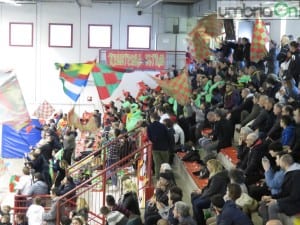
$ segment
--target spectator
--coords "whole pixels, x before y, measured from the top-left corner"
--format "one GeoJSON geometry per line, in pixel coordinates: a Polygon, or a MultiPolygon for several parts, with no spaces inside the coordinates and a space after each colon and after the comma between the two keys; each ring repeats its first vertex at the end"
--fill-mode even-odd
{"type": "Polygon", "coordinates": [[[286,60],[288,52],[289,52],[289,43],[290,41],[287,35],[283,35],[281,39],[281,48],[279,54],[277,55],[277,59],[279,62],[279,64],[283,63],[286,60]]]}
{"type": "Polygon", "coordinates": [[[284,105],[282,109],[282,115],[284,115],[292,117],[293,115],[293,110],[294,110],[293,106],[289,105],[284,105]]]}
{"type": "Polygon", "coordinates": [[[292,156],[288,154],[284,154],[280,159],[280,166],[285,172],[285,174],[281,190],[281,192],[274,196],[264,196],[262,200],[268,203],[268,211],[269,219],[278,219],[278,213],[280,212],[284,213],[288,216],[292,216],[296,214],[300,211],[300,197],[299,193],[300,185],[300,165],[294,162],[292,156]]]}
{"type": "Polygon", "coordinates": [[[204,215],[203,210],[209,208],[211,203],[211,197],[216,194],[220,194],[223,196],[226,192],[227,183],[229,182],[227,171],[224,170],[223,167],[219,161],[215,159],[212,159],[207,162],[207,168],[210,174],[209,176],[209,180],[208,184],[203,190],[199,190],[192,192],[191,197],[192,204],[193,208],[193,214],[196,221],[198,225],[204,225],[205,223],[204,215]]]}
{"type": "Polygon", "coordinates": [[[30,174],[30,170],[29,168],[25,166],[22,171],[23,172],[23,176],[21,176],[19,181],[16,185],[15,189],[17,192],[17,194],[26,195],[27,195],[29,191],[32,184],[32,176],[30,174]]]}
{"type": "Polygon", "coordinates": [[[292,79],[286,78],[288,77],[283,77],[283,81],[282,82],[285,89],[285,90],[287,101],[289,104],[297,106],[296,105],[298,104],[300,97],[300,92],[297,86],[296,85],[295,81],[292,79]]]}
{"type": "Polygon", "coordinates": [[[270,156],[275,159],[276,165],[272,166],[270,162],[267,158],[262,159],[262,163],[265,173],[265,180],[268,187],[272,195],[274,195],[278,194],[281,190],[282,184],[284,177],[284,172],[280,167],[280,159],[283,154],[284,154],[281,143],[276,142],[272,142],[268,147],[270,156]]]}
{"type": "Polygon", "coordinates": [[[250,49],[251,45],[248,38],[244,37],[242,38],[243,52],[243,57],[245,64],[245,65],[247,68],[250,64],[250,49]]]}
{"type": "Polygon", "coordinates": [[[247,126],[241,128],[238,142],[237,151],[237,156],[239,160],[237,166],[239,169],[241,165],[246,163],[247,157],[249,150],[248,146],[247,148],[246,140],[248,135],[254,131],[249,127],[245,127],[247,126]]]}
{"type": "Polygon", "coordinates": [[[63,208],[58,208],[58,204],[59,196],[58,198],[59,191],[57,188],[53,188],[51,191],[51,206],[49,211],[42,214],[42,218],[45,223],[47,223],[47,225],[56,225],[56,221],[60,221],[60,219],[63,214],[63,208]],[[59,212],[56,211],[60,210],[59,211],[59,212]],[[56,216],[59,215],[59,217],[56,216]]]}
{"type": "Polygon", "coordinates": [[[271,73],[278,75],[279,71],[279,63],[277,59],[277,56],[279,52],[279,49],[277,47],[277,43],[273,40],[271,40],[270,43],[270,48],[268,54],[265,58],[266,61],[267,71],[268,74],[271,73]]]}
{"type": "Polygon", "coordinates": [[[160,106],[159,108],[158,106],[157,112],[160,118],[159,122],[162,123],[164,123],[162,122],[166,119],[170,119],[170,117],[168,113],[167,112],[166,108],[162,106],[160,106]]]}
{"type": "Polygon", "coordinates": [[[296,108],[294,111],[294,118],[296,125],[295,130],[295,134],[293,142],[290,148],[291,153],[295,159],[296,161],[300,161],[300,108],[296,108]]]}
{"type": "Polygon", "coordinates": [[[295,127],[292,118],[288,116],[284,115],[285,116],[282,116],[280,121],[280,125],[283,129],[281,139],[281,144],[284,146],[291,146],[294,139],[295,133],[295,127]]]}
{"type": "Polygon", "coordinates": [[[229,193],[229,198],[230,199],[225,202],[222,196],[223,195],[214,195],[212,198],[212,204],[217,216],[217,225],[229,225],[233,224],[246,225],[253,225],[253,224],[249,217],[245,214],[243,212],[235,203],[235,200],[239,198],[241,194],[241,190],[238,185],[234,184],[230,184],[228,185],[229,193]]]}
{"type": "Polygon", "coordinates": [[[232,169],[228,171],[230,172],[229,173],[230,183],[234,183],[240,185],[241,191],[243,193],[248,193],[248,191],[247,187],[245,183],[245,175],[243,171],[239,169],[232,169]]]}
{"type": "Polygon", "coordinates": [[[3,225],[12,225],[12,223],[10,221],[10,217],[7,215],[5,215],[1,217],[0,224],[3,225]]]}
{"type": "Polygon", "coordinates": [[[28,166],[31,168],[29,169],[33,169],[36,173],[40,173],[43,179],[48,186],[48,194],[50,189],[50,188],[52,185],[52,181],[51,177],[49,173],[49,163],[41,153],[40,149],[34,149],[33,151],[28,154],[28,161],[29,159],[28,166]]]}
{"type": "Polygon", "coordinates": [[[251,213],[257,210],[258,205],[257,201],[248,195],[248,190],[244,182],[245,182],[245,177],[244,172],[238,169],[233,169],[229,171],[230,183],[228,186],[226,194],[223,198],[226,201],[230,199],[232,200],[234,198],[230,197],[230,193],[232,193],[238,191],[238,194],[241,191],[240,197],[237,196],[238,198],[234,200],[237,205],[241,208],[243,212],[250,216],[251,216],[251,213]]]}
{"type": "Polygon", "coordinates": [[[130,211],[126,208],[125,208],[121,205],[116,203],[115,198],[111,195],[107,195],[106,198],[106,204],[108,208],[112,211],[118,211],[124,215],[125,215],[128,219],[130,215],[130,211]]]}
{"type": "Polygon", "coordinates": [[[260,101],[262,109],[257,117],[250,126],[250,128],[253,130],[257,130],[258,128],[259,135],[261,138],[265,138],[268,132],[272,127],[274,123],[276,118],[273,112],[274,99],[272,99],[264,95],[260,97],[260,101]]]}
{"type": "Polygon", "coordinates": [[[276,117],[275,121],[271,129],[268,131],[266,140],[273,141],[279,140],[280,139],[282,130],[280,126],[280,120],[282,115],[282,111],[283,105],[280,103],[276,103],[273,108],[273,112],[276,117]]]}
{"type": "MultiPolygon", "coordinates": [[[[191,101],[191,105],[194,113],[195,113],[195,123],[191,128],[194,133],[194,138],[197,142],[200,137],[201,130],[204,128],[205,118],[205,105],[204,103],[200,104],[200,107],[197,107],[194,101],[191,101]]],[[[180,145],[184,144],[184,140],[179,143],[182,144],[180,145]]],[[[182,138],[184,139],[184,137],[182,138]]]]}
{"type": "Polygon", "coordinates": [[[290,51],[292,55],[290,60],[291,60],[289,65],[288,68],[287,74],[287,78],[292,79],[294,79],[297,87],[298,87],[299,83],[300,60],[299,45],[296,41],[292,41],[291,43],[290,41],[290,51]]]}
{"type": "Polygon", "coordinates": [[[258,103],[259,103],[260,95],[259,93],[255,93],[253,97],[253,104],[250,114],[247,110],[243,110],[241,113],[241,120],[240,124],[242,128],[243,127],[256,118],[260,112],[262,108],[258,103]]]}
{"type": "MultiPolygon", "coordinates": [[[[179,187],[174,186],[174,187],[171,188],[168,194],[169,204],[168,209],[169,207],[168,216],[167,214],[167,219],[170,225],[176,225],[180,222],[174,216],[174,211],[173,213],[174,207],[176,202],[181,201],[183,196],[182,191],[179,187]]],[[[162,217],[164,218],[163,215],[162,217]]]]}
{"type": "Polygon", "coordinates": [[[80,216],[77,216],[73,217],[71,221],[71,225],[85,225],[86,224],[86,220],[85,222],[84,219],[80,216]]]}
{"type": "Polygon", "coordinates": [[[87,201],[86,202],[85,198],[79,197],[78,199],[77,197],[76,204],[76,210],[71,212],[71,218],[76,217],[74,216],[79,216],[83,218],[86,222],[88,219],[89,207],[87,201]]]}
{"type": "Polygon", "coordinates": [[[266,154],[264,145],[263,144],[262,140],[258,137],[257,133],[253,132],[248,135],[246,139],[246,143],[248,148],[249,148],[249,151],[246,158],[243,163],[240,166],[241,169],[244,170],[246,177],[246,182],[244,182],[248,185],[254,184],[261,179],[263,175],[261,161],[262,157],[266,154]]]}
{"type": "Polygon", "coordinates": [[[185,202],[179,201],[175,203],[174,210],[173,209],[174,216],[179,222],[179,224],[186,225],[196,225],[196,223],[192,217],[191,217],[189,212],[190,208],[189,207],[185,202]]]}
{"type": "Polygon", "coordinates": [[[48,194],[49,187],[48,186],[44,181],[41,174],[39,173],[35,173],[34,175],[34,179],[33,183],[28,192],[27,195],[33,196],[36,195],[43,195],[48,194]]]}
{"type": "Polygon", "coordinates": [[[141,214],[139,206],[139,202],[137,194],[137,188],[136,183],[135,183],[130,179],[125,179],[127,180],[123,181],[123,191],[124,189],[123,195],[121,198],[121,202],[120,200],[122,207],[123,207],[130,211],[130,213],[135,215],[140,216],[141,214]]]}
{"type": "Polygon", "coordinates": [[[233,83],[227,82],[225,87],[226,89],[226,91],[224,97],[224,109],[231,111],[233,108],[238,106],[240,102],[240,95],[238,90],[234,88],[233,83]]]}
{"type": "MultiPolygon", "coordinates": [[[[113,132],[113,138],[110,142],[109,146],[108,147],[108,151],[106,163],[106,167],[109,167],[116,163],[120,160],[120,153],[122,145],[122,142],[117,138],[121,135],[121,131],[118,129],[114,129],[113,132]]],[[[107,177],[110,177],[112,181],[112,190],[115,191],[117,190],[117,175],[115,169],[112,169],[107,172],[107,177]]]]}
{"type": "Polygon", "coordinates": [[[177,123],[177,119],[173,119],[173,126],[175,133],[174,138],[175,136],[175,144],[178,144],[182,146],[185,144],[185,135],[183,130],[179,124],[177,123]]]}
{"type": "Polygon", "coordinates": [[[41,205],[42,202],[40,197],[35,197],[33,201],[33,205],[32,203],[27,210],[26,215],[26,216],[28,220],[28,225],[41,225],[43,224],[43,220],[42,217],[44,212],[44,208],[41,205]]]}
{"type": "Polygon", "coordinates": [[[253,95],[248,88],[244,88],[241,92],[242,101],[241,104],[233,108],[230,112],[230,117],[233,125],[240,123],[241,119],[241,114],[243,110],[249,114],[251,112],[253,105],[253,95]]]}
{"type": "MultiPolygon", "coordinates": [[[[263,159],[262,163],[265,171],[265,175],[266,183],[269,188],[271,192],[270,195],[274,196],[281,192],[281,189],[284,177],[284,171],[279,167],[280,161],[281,156],[285,153],[283,152],[275,152],[273,149],[276,149],[274,144],[273,148],[270,152],[271,155],[276,157],[276,167],[272,168],[270,165],[270,163],[267,159],[263,159]],[[278,165],[279,169],[277,167],[278,165]]],[[[266,202],[262,201],[260,206],[259,208],[259,212],[261,216],[263,219],[264,224],[267,222],[268,218],[268,211],[267,213],[268,208],[266,202]]],[[[269,194],[264,194],[267,195],[269,194]]]]}
{"type": "Polygon", "coordinates": [[[126,225],[127,223],[128,219],[125,215],[118,211],[113,211],[108,208],[109,207],[104,206],[102,208],[101,206],[100,212],[106,219],[108,225],[126,225]]]}
{"type": "Polygon", "coordinates": [[[265,84],[265,86],[263,92],[265,94],[270,98],[274,99],[276,96],[276,94],[279,90],[281,86],[281,82],[279,82],[277,76],[276,76],[273,74],[269,74],[266,79],[265,84]]]}
{"type": "Polygon", "coordinates": [[[102,116],[98,109],[94,110],[93,118],[94,117],[97,128],[100,128],[101,126],[101,116],[102,116]]]}
{"type": "Polygon", "coordinates": [[[65,177],[66,175],[66,170],[67,170],[69,165],[67,161],[65,160],[57,160],[52,164],[54,164],[53,167],[54,167],[53,169],[56,173],[55,181],[54,183],[55,187],[59,187],[61,184],[61,183],[65,177]]]}
{"type": "Polygon", "coordinates": [[[18,225],[28,225],[28,224],[25,218],[25,215],[20,213],[17,213],[15,216],[15,224],[18,225]]]}
{"type": "MultiPolygon", "coordinates": [[[[58,189],[59,189],[59,194],[57,195],[61,196],[66,195],[64,194],[68,193],[76,187],[75,183],[74,182],[72,177],[70,176],[66,176],[61,183],[61,184],[58,189]]],[[[73,198],[73,196],[77,193],[73,192],[66,196],[66,198],[73,198]]]]}
{"type": "Polygon", "coordinates": [[[6,216],[4,215],[10,216],[11,207],[8,205],[2,205],[0,209],[0,216],[6,216]]]}
{"type": "Polygon", "coordinates": [[[170,143],[169,148],[169,161],[168,161],[171,165],[173,162],[173,160],[175,152],[175,131],[173,127],[173,121],[172,123],[171,119],[165,119],[163,122],[163,123],[167,128],[169,136],[170,143]]]}
{"type": "Polygon", "coordinates": [[[205,146],[204,149],[205,149],[207,153],[211,153],[211,151],[215,151],[215,149],[218,153],[222,148],[230,147],[232,145],[233,129],[232,125],[229,120],[228,120],[224,117],[224,113],[220,110],[215,110],[213,136],[212,140],[215,141],[210,144],[205,146]]]}
{"type": "Polygon", "coordinates": [[[151,124],[148,126],[147,131],[148,137],[151,142],[152,142],[153,146],[153,156],[154,166],[155,176],[158,181],[159,177],[159,173],[160,167],[162,163],[168,163],[169,161],[169,153],[168,151],[171,140],[169,139],[169,135],[167,129],[163,124],[159,123],[159,117],[156,113],[152,113],[150,116],[151,124]]]}
{"type": "Polygon", "coordinates": [[[64,150],[63,155],[63,159],[67,161],[69,165],[71,165],[71,161],[72,155],[76,147],[75,136],[74,132],[71,131],[70,128],[68,128],[65,133],[65,134],[63,138],[63,146],[64,150]]]}

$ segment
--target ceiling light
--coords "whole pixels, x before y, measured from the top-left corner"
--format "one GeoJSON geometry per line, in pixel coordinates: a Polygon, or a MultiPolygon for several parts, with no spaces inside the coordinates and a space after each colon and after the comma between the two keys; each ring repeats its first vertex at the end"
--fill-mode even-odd
{"type": "Polygon", "coordinates": [[[0,0],[0,3],[5,3],[10,4],[15,6],[19,6],[22,5],[13,0],[0,0]]]}

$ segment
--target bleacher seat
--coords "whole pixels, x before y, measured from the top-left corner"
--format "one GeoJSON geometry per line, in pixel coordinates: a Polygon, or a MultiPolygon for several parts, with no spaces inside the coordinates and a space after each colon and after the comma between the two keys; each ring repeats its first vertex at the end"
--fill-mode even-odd
{"type": "MultiPolygon", "coordinates": [[[[186,170],[195,183],[196,185],[199,189],[203,189],[207,184],[208,183],[208,179],[202,179],[198,176],[197,176],[193,173],[196,172],[200,170],[201,169],[199,164],[196,162],[186,162],[182,161],[186,170]]],[[[186,153],[184,152],[178,152],[177,154],[178,158],[182,159],[186,153]]]]}
{"type": "Polygon", "coordinates": [[[237,150],[236,148],[231,146],[232,147],[228,147],[220,150],[220,153],[224,155],[235,167],[236,165],[237,164],[239,160],[237,156],[237,150]]]}

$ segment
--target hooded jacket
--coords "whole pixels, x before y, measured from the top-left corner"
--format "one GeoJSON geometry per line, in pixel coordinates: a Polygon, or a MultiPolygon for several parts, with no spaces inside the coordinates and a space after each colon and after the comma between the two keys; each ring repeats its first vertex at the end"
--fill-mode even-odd
{"type": "Polygon", "coordinates": [[[33,184],[30,189],[28,193],[28,195],[43,195],[48,194],[48,185],[43,181],[39,180],[34,183],[33,184]]]}
{"type": "Polygon", "coordinates": [[[248,216],[241,211],[233,201],[229,200],[227,201],[226,201],[220,214],[217,218],[217,225],[253,225],[252,221],[250,220],[248,216]]]}
{"type": "Polygon", "coordinates": [[[273,197],[277,199],[277,203],[279,207],[282,212],[289,216],[292,216],[300,212],[300,164],[296,163],[294,163],[286,170],[281,190],[281,192],[277,195],[273,197]]]}

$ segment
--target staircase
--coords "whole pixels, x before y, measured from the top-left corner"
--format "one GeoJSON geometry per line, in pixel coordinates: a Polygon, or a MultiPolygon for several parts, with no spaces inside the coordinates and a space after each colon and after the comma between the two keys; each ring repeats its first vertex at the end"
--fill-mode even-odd
{"type": "MultiPolygon", "coordinates": [[[[64,216],[69,217],[69,212],[76,209],[76,202],[78,198],[84,198],[87,202],[89,206],[89,211],[87,224],[92,225],[105,224],[105,220],[100,214],[100,208],[105,205],[105,196],[109,194],[113,195],[117,202],[124,192],[122,182],[125,178],[136,184],[138,197],[141,209],[144,207],[147,196],[148,190],[153,190],[151,182],[152,174],[152,144],[148,142],[144,143],[141,140],[141,133],[137,131],[132,131],[134,132],[127,133],[108,143],[103,146],[98,150],[94,151],[79,161],[70,166],[68,170],[68,175],[72,176],[76,182],[82,175],[83,171],[87,170],[91,170],[90,176],[83,181],[82,181],[71,191],[60,197],[57,208],[56,220],[56,224],[60,225],[60,219],[64,216]],[[130,149],[124,148],[120,160],[116,163],[108,167],[105,166],[107,150],[115,141],[121,141],[125,145],[130,143],[130,149]],[[113,190],[110,180],[113,173],[117,173],[118,181],[118,190],[113,190]]],[[[27,209],[31,202],[27,196],[16,195],[15,200],[14,214],[19,213],[25,214],[27,209]]],[[[46,211],[50,209],[51,203],[49,194],[44,196],[40,196],[43,200],[46,211]]]]}

